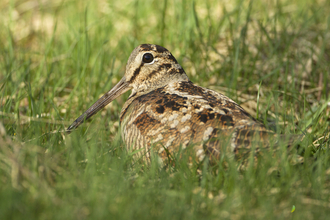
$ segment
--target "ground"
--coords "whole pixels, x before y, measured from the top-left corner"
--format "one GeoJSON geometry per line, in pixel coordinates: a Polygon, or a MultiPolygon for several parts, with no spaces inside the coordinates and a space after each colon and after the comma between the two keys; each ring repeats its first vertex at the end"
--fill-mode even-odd
{"type": "Polygon", "coordinates": [[[330,213],[330,153],[329,149],[330,111],[330,25],[330,2],[326,0],[232,1],[201,0],[191,1],[96,1],[64,1],[2,0],[0,6],[0,219],[205,219],[326,219],[330,213]],[[173,155],[175,162],[171,167],[163,168],[156,163],[146,164],[133,161],[132,155],[123,148],[119,127],[119,112],[129,94],[125,94],[69,135],[64,132],[65,128],[123,76],[127,60],[132,50],[141,43],[150,43],[162,45],[171,51],[185,70],[191,81],[229,96],[272,130],[281,134],[305,134],[304,140],[290,153],[283,147],[275,154],[265,154],[255,163],[251,163],[244,169],[229,155],[223,155],[226,162],[213,165],[206,163],[187,166],[188,158],[173,155]],[[299,155],[304,162],[295,160],[299,155]]]}

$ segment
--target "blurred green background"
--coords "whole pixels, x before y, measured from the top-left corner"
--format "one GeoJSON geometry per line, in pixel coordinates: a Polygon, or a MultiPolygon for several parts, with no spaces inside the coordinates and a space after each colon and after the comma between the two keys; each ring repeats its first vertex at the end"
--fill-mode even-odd
{"type": "Polygon", "coordinates": [[[329,151],[330,79],[329,67],[330,55],[330,2],[325,0],[230,1],[226,0],[119,1],[35,0],[19,1],[1,0],[0,5],[0,219],[289,219],[327,219],[330,213],[330,155],[329,151]],[[64,129],[123,76],[127,60],[132,50],[141,43],[159,44],[170,50],[185,70],[191,81],[229,96],[241,105],[250,113],[278,133],[307,134],[296,153],[304,159],[304,163],[292,163],[291,156],[284,153],[275,157],[270,155],[261,158],[258,164],[243,171],[237,169],[239,165],[233,160],[227,168],[220,163],[214,168],[206,164],[188,168],[185,159],[178,161],[172,168],[164,169],[153,163],[149,165],[134,163],[130,154],[124,148],[119,129],[119,112],[129,94],[123,95],[70,135],[65,134],[64,129]]]}

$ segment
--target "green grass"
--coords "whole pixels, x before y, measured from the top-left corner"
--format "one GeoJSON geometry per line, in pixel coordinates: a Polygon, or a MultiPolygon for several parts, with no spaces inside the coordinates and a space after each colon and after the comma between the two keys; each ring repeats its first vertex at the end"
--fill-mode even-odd
{"type": "Polygon", "coordinates": [[[0,219],[327,219],[330,214],[330,153],[329,148],[330,116],[330,30],[330,2],[325,0],[231,1],[150,1],[16,1],[4,0],[0,5],[0,219]],[[129,94],[125,94],[70,135],[65,134],[63,130],[100,96],[111,88],[124,74],[126,61],[132,50],[141,43],[159,44],[169,49],[183,66],[191,80],[202,86],[222,92],[241,104],[245,109],[278,133],[307,134],[297,151],[304,159],[304,163],[293,165],[285,150],[274,157],[267,154],[259,160],[258,165],[249,166],[243,171],[237,169],[240,163],[229,159],[227,167],[220,163],[213,168],[206,163],[199,167],[202,172],[197,172],[197,165],[188,168],[185,157],[176,161],[175,165],[169,169],[160,168],[156,162],[149,165],[134,162],[130,154],[124,148],[119,129],[119,112],[129,94]]]}

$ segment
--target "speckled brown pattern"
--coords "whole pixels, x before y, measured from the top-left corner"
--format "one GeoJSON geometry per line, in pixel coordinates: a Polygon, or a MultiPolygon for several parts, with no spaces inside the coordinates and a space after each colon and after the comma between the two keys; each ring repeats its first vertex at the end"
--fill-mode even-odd
{"type": "Polygon", "coordinates": [[[241,107],[228,97],[214,91],[194,85],[188,78],[185,72],[171,53],[166,49],[158,45],[144,44],[134,49],[129,58],[126,68],[126,73],[120,82],[93,105],[68,128],[69,131],[79,126],[85,119],[90,117],[121,94],[131,89],[132,93],[124,105],[120,115],[122,137],[126,144],[127,149],[131,152],[136,151],[135,157],[141,157],[149,161],[151,149],[163,161],[167,159],[169,154],[183,150],[190,146],[194,149],[197,160],[201,161],[207,156],[213,161],[218,160],[224,150],[234,153],[236,158],[241,158],[249,152],[252,146],[255,151],[259,152],[261,148],[268,148],[273,140],[279,139],[278,135],[267,129],[252,117],[241,107]]]}

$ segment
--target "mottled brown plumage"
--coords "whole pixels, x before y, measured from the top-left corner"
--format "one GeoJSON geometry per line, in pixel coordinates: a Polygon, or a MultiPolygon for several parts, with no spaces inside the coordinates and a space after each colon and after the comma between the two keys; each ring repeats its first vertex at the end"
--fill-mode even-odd
{"type": "Polygon", "coordinates": [[[272,141],[276,141],[279,137],[253,118],[241,107],[231,99],[215,91],[194,85],[188,78],[184,70],[168,50],[158,45],[144,44],[134,49],[128,60],[125,74],[118,84],[95,103],[68,128],[68,132],[77,127],[86,119],[90,117],[124,92],[132,90],[131,94],[122,109],[120,116],[122,138],[125,142],[127,148],[130,152],[137,150],[136,156],[150,161],[150,151],[157,153],[162,160],[167,158],[169,153],[178,152],[180,148],[184,149],[191,145],[195,152],[197,159],[201,161],[206,156],[215,161],[219,159],[222,151],[226,150],[234,153],[238,159],[248,153],[253,145],[256,152],[263,148],[268,148],[272,141]]]}

